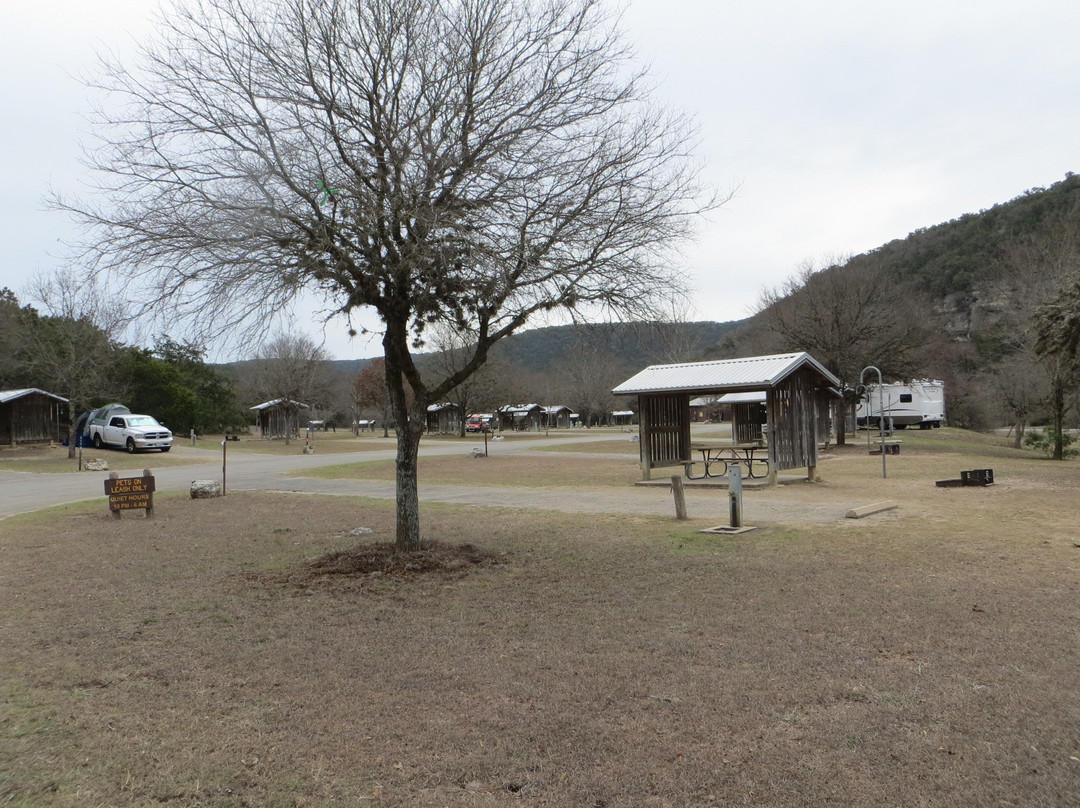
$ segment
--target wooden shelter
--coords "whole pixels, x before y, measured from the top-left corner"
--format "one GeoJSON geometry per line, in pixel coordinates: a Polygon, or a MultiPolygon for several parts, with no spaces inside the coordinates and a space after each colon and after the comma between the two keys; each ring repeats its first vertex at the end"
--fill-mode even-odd
{"type": "Polygon", "coordinates": [[[644,480],[650,479],[653,468],[687,465],[693,461],[690,442],[690,401],[692,397],[756,392],[765,394],[765,423],[757,425],[757,437],[752,436],[753,418],[749,408],[743,419],[746,435],[732,433],[736,442],[763,441],[766,432],[770,477],[774,483],[778,472],[806,467],[810,481],[816,477],[817,449],[822,427],[828,425],[828,402],[837,395],[841,382],[814,358],[805,352],[714,361],[650,366],[613,389],[614,395],[636,395],[639,401],[641,466],[644,480]]]}
{"type": "Polygon", "coordinates": [[[426,415],[427,419],[426,430],[430,433],[446,433],[453,434],[461,431],[461,419],[458,406],[450,402],[428,405],[426,415]]]}
{"type": "Polygon", "coordinates": [[[563,428],[571,428],[575,419],[579,416],[565,405],[550,405],[543,408],[542,417],[542,424],[544,428],[550,428],[554,429],[563,428]]]}
{"type": "Polygon", "coordinates": [[[274,399],[249,408],[256,414],[261,435],[265,438],[286,437],[298,437],[300,433],[300,427],[299,414],[301,410],[310,410],[309,405],[288,399],[274,399]]]}
{"type": "Polygon", "coordinates": [[[764,391],[757,392],[729,393],[720,397],[719,402],[722,409],[729,411],[733,440],[737,443],[764,442],[765,438],[764,428],[767,422],[767,397],[764,391]]]}
{"type": "Polygon", "coordinates": [[[497,410],[496,414],[499,431],[537,431],[542,429],[542,419],[546,410],[542,405],[531,403],[518,405],[505,405],[497,410]]]}
{"type": "Polygon", "coordinates": [[[0,444],[11,444],[61,441],[61,424],[69,400],[37,388],[14,389],[0,392],[0,444]]]}

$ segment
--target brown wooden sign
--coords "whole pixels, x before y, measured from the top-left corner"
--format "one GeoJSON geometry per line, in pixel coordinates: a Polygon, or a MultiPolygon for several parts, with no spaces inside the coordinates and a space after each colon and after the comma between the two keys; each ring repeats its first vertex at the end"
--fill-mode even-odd
{"type": "Polygon", "coordinates": [[[109,479],[104,482],[104,489],[109,498],[110,510],[115,518],[120,518],[123,510],[145,509],[147,517],[153,517],[153,493],[155,489],[155,479],[149,469],[144,469],[142,477],[135,477],[119,478],[115,472],[110,473],[109,479]]]}

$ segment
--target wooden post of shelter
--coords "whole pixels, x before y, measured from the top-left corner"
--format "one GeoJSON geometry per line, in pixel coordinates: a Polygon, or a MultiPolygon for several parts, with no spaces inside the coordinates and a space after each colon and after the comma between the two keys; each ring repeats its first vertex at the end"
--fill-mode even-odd
{"type": "Polygon", "coordinates": [[[676,519],[681,521],[688,519],[683,478],[679,475],[671,475],[671,482],[676,514],[676,519]]]}

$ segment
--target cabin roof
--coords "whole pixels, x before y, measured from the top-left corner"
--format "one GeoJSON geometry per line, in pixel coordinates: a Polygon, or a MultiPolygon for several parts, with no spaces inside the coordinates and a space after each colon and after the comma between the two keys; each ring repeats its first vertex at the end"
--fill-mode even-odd
{"type": "MultiPolygon", "coordinates": [[[[256,405],[249,408],[251,410],[257,410],[259,411],[271,408],[277,405],[284,403],[287,400],[283,398],[279,398],[256,405]]],[[[289,400],[289,403],[303,409],[310,409],[309,405],[297,401],[289,400]]]]}
{"type": "Polygon", "coordinates": [[[47,396],[61,402],[68,403],[68,399],[48,392],[38,388],[24,388],[18,389],[0,391],[0,403],[6,403],[33,394],[39,394],[47,396]]]}

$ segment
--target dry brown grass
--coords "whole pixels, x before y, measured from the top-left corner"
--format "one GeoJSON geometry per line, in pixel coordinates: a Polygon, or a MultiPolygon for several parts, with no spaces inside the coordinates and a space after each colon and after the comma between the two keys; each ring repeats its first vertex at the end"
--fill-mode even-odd
{"type": "Polygon", "coordinates": [[[544,447],[542,451],[579,453],[592,454],[597,453],[626,455],[638,457],[640,448],[638,442],[630,440],[628,435],[613,437],[609,439],[584,443],[569,443],[562,445],[544,447]]]}
{"type": "MultiPolygon", "coordinates": [[[[625,489],[641,477],[636,455],[616,459],[581,455],[570,463],[558,453],[510,454],[500,455],[494,452],[485,458],[472,458],[464,446],[460,455],[437,457],[421,457],[418,462],[418,477],[422,484],[450,484],[528,488],[543,487],[617,486],[625,489]]],[[[396,464],[390,460],[319,467],[295,471],[294,475],[321,479],[348,479],[395,480],[396,464]]]]}
{"type": "MultiPolygon", "coordinates": [[[[312,440],[315,450],[319,453],[341,453],[392,450],[396,447],[393,433],[387,438],[383,438],[381,431],[374,433],[366,432],[354,435],[346,429],[338,432],[316,432],[312,440]]],[[[228,442],[228,451],[234,451],[276,455],[294,455],[302,452],[306,439],[304,432],[299,438],[292,438],[287,445],[283,438],[268,439],[247,435],[240,435],[237,440],[228,442]]],[[[220,453],[222,435],[204,435],[198,436],[195,447],[220,453]]],[[[190,446],[190,439],[177,437],[177,446],[190,446]]]]}
{"type": "Polygon", "coordinates": [[[866,499],[884,489],[904,506],[874,519],[801,527],[782,524],[738,537],[705,536],[669,519],[425,506],[424,535],[448,544],[473,543],[504,562],[418,575],[383,569],[337,577],[311,563],[360,544],[366,551],[392,537],[392,505],[359,500],[251,493],[204,501],[161,497],[155,521],[109,519],[101,504],[0,521],[0,624],[5,669],[0,684],[0,804],[20,806],[490,806],[826,806],[1080,805],[1080,701],[1077,697],[1080,538],[1076,533],[1077,465],[1016,460],[995,468],[1000,484],[990,489],[936,489],[932,480],[988,464],[986,457],[910,453],[891,460],[889,482],[873,478],[881,463],[852,448],[822,465],[823,485],[749,494],[748,501],[834,495],[842,488],[866,499]],[[373,529],[371,537],[349,535],[359,525],[373,529]]]}

